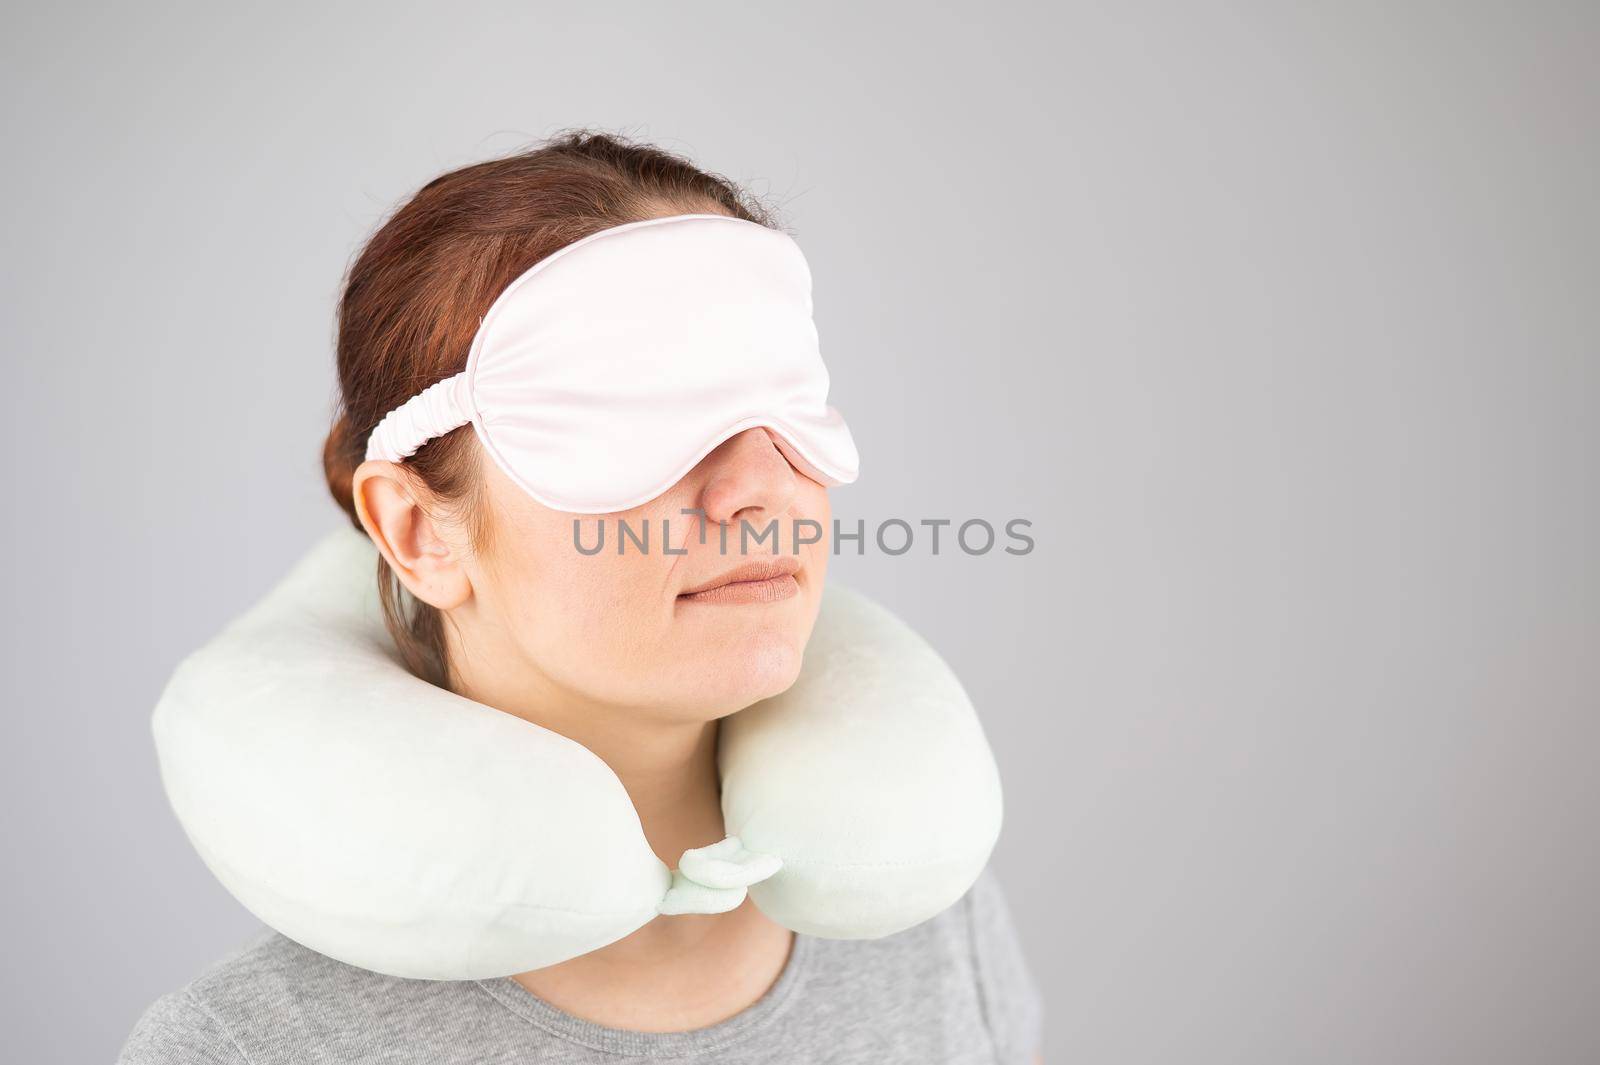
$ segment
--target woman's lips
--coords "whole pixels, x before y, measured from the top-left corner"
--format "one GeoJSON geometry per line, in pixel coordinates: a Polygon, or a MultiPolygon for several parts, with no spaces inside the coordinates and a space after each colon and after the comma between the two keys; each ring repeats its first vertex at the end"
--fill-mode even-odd
{"type": "Polygon", "coordinates": [[[794,597],[799,591],[796,576],[802,565],[797,556],[776,556],[749,560],[691,588],[677,597],[680,602],[736,604],[772,603],[794,597]]]}
{"type": "Polygon", "coordinates": [[[703,603],[769,603],[788,599],[798,594],[799,588],[796,578],[792,575],[785,574],[765,579],[728,582],[706,590],[681,595],[677,597],[681,602],[703,603]]]}

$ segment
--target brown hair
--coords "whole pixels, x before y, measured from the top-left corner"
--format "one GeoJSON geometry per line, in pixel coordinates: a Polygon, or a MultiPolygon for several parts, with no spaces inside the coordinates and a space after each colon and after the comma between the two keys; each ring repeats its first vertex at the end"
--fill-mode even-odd
{"type": "MultiPolygon", "coordinates": [[[[494,300],[516,277],[558,249],[601,229],[668,214],[718,212],[775,227],[768,209],[726,178],[702,170],[681,156],[613,134],[581,129],[562,132],[532,149],[454,170],[427,183],[381,225],[349,266],[337,312],[338,407],[323,453],[326,481],[336,501],[360,529],[352,494],[352,474],[363,459],[367,438],[384,415],[427,387],[462,371],[479,321],[494,300]]],[[[487,513],[470,425],[426,443],[404,463],[428,493],[429,503],[464,518],[475,547],[487,546],[487,513]]],[[[380,554],[378,580],[386,623],[409,670],[437,685],[449,683],[441,612],[409,595],[380,554]]]]}

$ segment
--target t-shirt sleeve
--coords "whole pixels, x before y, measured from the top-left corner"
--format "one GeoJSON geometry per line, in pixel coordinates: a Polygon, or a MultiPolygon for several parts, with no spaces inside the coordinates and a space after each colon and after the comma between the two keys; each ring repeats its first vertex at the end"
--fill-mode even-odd
{"type": "Polygon", "coordinates": [[[1042,996],[1023,951],[1003,891],[992,870],[986,867],[966,897],[974,964],[983,1011],[1003,1065],[1032,1065],[1041,1049],[1043,1020],[1042,996]]]}
{"type": "Polygon", "coordinates": [[[164,995],[149,1006],[128,1036],[117,1059],[117,1065],[248,1065],[246,1058],[220,1022],[186,989],[164,995]]]}

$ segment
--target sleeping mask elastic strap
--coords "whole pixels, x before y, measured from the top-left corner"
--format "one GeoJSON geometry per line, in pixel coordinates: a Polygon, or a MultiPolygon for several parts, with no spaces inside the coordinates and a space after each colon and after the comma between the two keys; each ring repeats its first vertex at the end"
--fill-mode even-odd
{"type": "Polygon", "coordinates": [[[811,273],[802,252],[787,234],[750,221],[717,214],[683,214],[628,223],[599,231],[554,252],[515,279],[492,304],[473,339],[465,371],[426,389],[386,416],[370,436],[366,458],[399,462],[433,439],[469,422],[499,467],[538,503],[568,513],[606,513],[630,509],[665,492],[720,443],[753,426],[772,428],[785,457],[804,474],[828,487],[856,480],[858,453],[842,416],[826,402],[829,382],[812,316],[811,273]]]}

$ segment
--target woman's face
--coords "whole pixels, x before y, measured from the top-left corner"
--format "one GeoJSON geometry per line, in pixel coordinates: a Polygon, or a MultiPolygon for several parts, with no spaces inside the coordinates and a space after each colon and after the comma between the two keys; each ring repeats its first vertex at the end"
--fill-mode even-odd
{"type": "Polygon", "coordinates": [[[726,440],[664,494],[634,509],[605,515],[576,515],[546,508],[526,495],[480,450],[490,512],[488,543],[461,563],[473,590],[466,609],[451,611],[453,666],[506,699],[508,686],[594,703],[643,708],[681,720],[705,720],[725,716],[792,685],[819,609],[831,542],[831,513],[826,488],[795,469],[767,429],[757,427],[726,440]]]}

